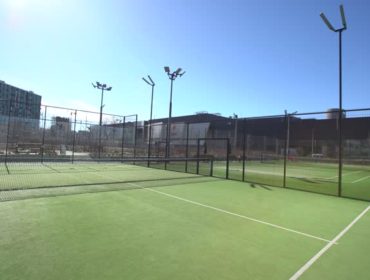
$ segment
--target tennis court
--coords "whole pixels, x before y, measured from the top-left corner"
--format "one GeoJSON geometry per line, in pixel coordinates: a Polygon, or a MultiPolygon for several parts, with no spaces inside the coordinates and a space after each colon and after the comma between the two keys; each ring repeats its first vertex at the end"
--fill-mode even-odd
{"type": "MultiPolygon", "coordinates": [[[[286,173],[286,187],[302,190],[334,195],[338,194],[338,163],[326,163],[303,161],[287,162],[286,173]]],[[[344,164],[342,174],[342,195],[347,197],[370,200],[370,170],[369,166],[363,165],[356,165],[344,164]]],[[[283,187],[284,173],[284,162],[281,160],[269,163],[254,161],[248,161],[245,165],[245,179],[246,181],[283,187]]],[[[230,178],[238,180],[242,180],[243,169],[242,162],[234,162],[230,162],[230,178]]],[[[214,169],[224,170],[224,164],[221,164],[214,169]]]]}
{"type": "MultiPolygon", "coordinates": [[[[339,279],[368,279],[370,252],[370,218],[368,202],[268,186],[194,174],[144,167],[144,163],[126,164],[116,163],[53,164],[11,164],[1,170],[0,213],[1,232],[0,237],[0,279],[339,279]]],[[[208,174],[212,165],[204,163],[199,167],[200,173],[208,174]]],[[[172,164],[166,163],[181,171],[179,162],[172,164]]],[[[190,170],[194,170],[194,163],[188,162],[190,170]]],[[[217,175],[217,163],[213,172],[217,175]]],[[[158,166],[152,161],[151,167],[158,166]]]]}

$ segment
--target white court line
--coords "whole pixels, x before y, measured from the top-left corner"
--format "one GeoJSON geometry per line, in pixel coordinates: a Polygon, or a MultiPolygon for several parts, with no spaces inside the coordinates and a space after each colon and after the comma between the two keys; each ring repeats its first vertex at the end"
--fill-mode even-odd
{"type": "Polygon", "coordinates": [[[370,208],[370,206],[369,206],[361,213],[344,229],[331,241],[314,256],[304,265],[289,279],[291,280],[295,280],[297,279],[308,269],[328,250],[349,230],[360,218],[366,214],[366,213],[370,208]]]}
{"type": "MultiPolygon", "coordinates": [[[[361,172],[363,171],[352,171],[354,172],[350,172],[343,174],[342,173],[342,177],[350,175],[361,172]]],[[[329,179],[327,180],[331,179],[334,179],[338,178],[338,175],[332,177],[326,178],[323,179],[329,179]]]]}
{"type": "MultiPolygon", "coordinates": [[[[283,176],[283,174],[281,173],[269,171],[265,171],[250,169],[246,168],[246,173],[250,173],[265,174],[277,176],[283,176]]],[[[233,168],[229,168],[229,171],[243,171],[243,169],[233,168]]],[[[214,167],[214,169],[220,169],[224,170],[226,168],[224,167],[214,167]]]]}
{"type": "MultiPolygon", "coordinates": [[[[241,218],[259,223],[290,232],[291,232],[308,237],[326,242],[331,242],[330,240],[319,237],[309,234],[277,225],[253,218],[235,213],[225,210],[204,204],[186,199],[177,196],[162,192],[149,188],[144,188],[143,186],[133,183],[128,183],[126,184],[131,185],[139,188],[145,190],[150,191],[167,196],[173,198],[186,202],[217,211],[241,218]]],[[[109,176],[105,176],[101,174],[95,174],[97,175],[104,178],[109,178],[113,179],[109,176]]]]}
{"type": "MultiPolygon", "coordinates": [[[[305,178],[306,179],[313,179],[324,180],[333,179],[337,177],[338,176],[328,178],[320,177],[307,176],[299,174],[287,174],[287,177],[292,178],[296,178],[301,179],[305,178]]],[[[282,173],[267,171],[256,170],[252,169],[247,169],[246,167],[246,173],[251,173],[264,174],[276,176],[283,176],[283,174],[282,173]]],[[[228,170],[233,171],[244,171],[241,169],[231,168],[228,170]]],[[[217,169],[221,169],[220,167],[216,167],[217,169]]],[[[223,166],[222,169],[224,169],[223,166]]]]}
{"type": "MultiPolygon", "coordinates": [[[[307,176],[299,174],[288,174],[287,177],[292,178],[306,178],[310,179],[311,178],[315,179],[330,180],[338,178],[338,175],[337,175],[330,177],[326,177],[328,178],[323,177],[307,176]]],[[[246,172],[249,173],[266,174],[271,175],[282,176],[283,174],[277,172],[265,171],[250,169],[246,168],[246,172]]],[[[342,177],[358,173],[363,172],[363,171],[359,170],[361,171],[355,171],[342,174],[342,177]]],[[[231,171],[243,171],[242,169],[234,168],[230,168],[231,171]]],[[[216,167],[216,169],[224,169],[224,167],[216,167]]],[[[362,179],[364,180],[368,178],[370,178],[370,176],[367,177],[362,179]]],[[[357,181],[353,182],[351,183],[357,183],[355,182],[357,181]]]]}
{"type": "Polygon", "coordinates": [[[204,204],[183,198],[173,195],[156,190],[149,188],[144,188],[138,184],[128,183],[129,184],[142,189],[160,194],[169,197],[199,206],[211,209],[220,212],[241,218],[259,223],[276,228],[283,230],[301,235],[315,239],[327,242],[331,242],[332,241],[326,239],[309,234],[295,230],[284,227],[253,218],[238,214],[225,210],[204,204]]]}
{"type": "Polygon", "coordinates": [[[363,177],[352,182],[351,181],[352,184],[355,183],[365,180],[369,178],[370,178],[370,176],[367,176],[363,177]]]}

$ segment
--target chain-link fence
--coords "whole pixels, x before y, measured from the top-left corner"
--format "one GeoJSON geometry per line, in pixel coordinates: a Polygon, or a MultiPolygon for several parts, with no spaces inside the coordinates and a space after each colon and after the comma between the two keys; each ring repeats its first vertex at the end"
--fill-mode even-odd
{"type": "Polygon", "coordinates": [[[251,182],[252,186],[264,187],[268,185],[284,187],[307,191],[367,200],[370,200],[370,109],[360,109],[356,110],[347,110],[342,113],[342,125],[339,119],[339,110],[330,110],[326,112],[304,114],[300,113],[258,118],[230,119],[228,123],[224,121],[224,127],[229,126],[228,137],[231,143],[229,168],[230,178],[251,182]]]}
{"type": "MultiPolygon", "coordinates": [[[[338,110],[331,110],[327,112],[285,114],[276,116],[247,118],[219,118],[205,121],[197,115],[186,117],[180,122],[175,118],[171,124],[171,141],[167,143],[166,133],[167,129],[167,120],[153,124],[151,156],[166,156],[166,146],[170,145],[170,156],[177,157],[213,158],[212,175],[218,177],[250,182],[252,187],[268,188],[268,186],[276,186],[302,190],[306,191],[361,199],[370,200],[370,109],[360,109],[358,110],[347,110],[342,113],[342,125],[340,126],[338,110]],[[340,127],[342,132],[342,140],[340,145],[340,127]],[[342,148],[342,157],[338,155],[342,148]]],[[[186,171],[194,173],[202,174],[201,164],[197,166],[187,166],[186,171]]]]}
{"type": "Polygon", "coordinates": [[[5,163],[26,162],[61,162],[119,160],[124,158],[137,156],[137,116],[121,116],[109,114],[102,114],[102,125],[99,125],[100,121],[100,113],[50,106],[41,105],[40,112],[37,118],[19,117],[19,110],[23,108],[26,110],[28,106],[13,102],[9,102],[7,115],[0,115],[1,130],[0,135],[0,151],[1,161],[5,163]]]}
{"type": "Polygon", "coordinates": [[[370,200],[370,109],[347,110],[342,113],[342,122],[340,122],[338,110],[306,114],[298,113],[275,116],[249,118],[225,117],[209,114],[204,114],[173,118],[168,131],[168,119],[158,119],[151,122],[138,120],[138,115],[122,116],[102,113],[102,124],[100,124],[100,113],[42,105],[40,111],[33,114],[21,112],[29,110],[27,105],[7,100],[0,101],[2,108],[0,119],[0,160],[6,164],[14,163],[37,162],[43,163],[50,162],[121,161],[131,159],[134,164],[236,180],[250,182],[250,186],[266,188],[270,186],[284,187],[313,192],[370,200]],[[190,160],[177,161],[162,160],[166,158],[181,158],[190,160]],[[138,159],[149,158],[147,162],[138,159]],[[155,158],[161,159],[156,163],[155,158]]]}

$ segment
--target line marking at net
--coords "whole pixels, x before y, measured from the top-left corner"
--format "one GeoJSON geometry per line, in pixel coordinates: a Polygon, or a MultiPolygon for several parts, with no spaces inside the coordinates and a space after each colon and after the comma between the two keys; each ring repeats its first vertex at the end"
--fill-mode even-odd
{"type": "Polygon", "coordinates": [[[345,228],[331,241],[324,247],[315,255],[305,264],[289,279],[291,280],[295,280],[297,279],[308,269],[327,251],[344,235],[347,231],[351,229],[351,228],[359,219],[363,217],[370,208],[370,206],[369,206],[361,213],[345,228]]]}
{"type": "Polygon", "coordinates": [[[360,178],[350,183],[356,183],[367,179],[370,178],[370,176],[367,176],[360,178]]]}
{"type": "Polygon", "coordinates": [[[179,200],[199,206],[210,209],[227,214],[241,218],[259,223],[276,228],[283,230],[301,235],[326,242],[330,242],[332,241],[326,239],[309,234],[277,225],[253,218],[235,213],[225,210],[204,204],[183,198],[163,192],[149,188],[144,188],[141,186],[136,184],[130,183],[129,184],[130,184],[141,189],[153,192],[179,200]]]}

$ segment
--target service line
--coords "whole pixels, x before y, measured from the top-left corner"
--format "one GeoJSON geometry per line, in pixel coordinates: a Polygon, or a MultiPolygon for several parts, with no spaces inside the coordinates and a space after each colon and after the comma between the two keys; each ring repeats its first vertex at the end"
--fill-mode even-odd
{"type": "Polygon", "coordinates": [[[145,188],[137,184],[130,183],[129,184],[147,191],[149,191],[179,200],[192,204],[217,211],[244,219],[248,220],[262,224],[282,230],[283,230],[308,237],[329,243],[331,241],[327,239],[316,236],[306,233],[292,229],[288,228],[275,224],[267,222],[250,217],[235,213],[219,208],[204,204],[194,201],[177,196],[173,195],[150,188],[145,188]]]}

